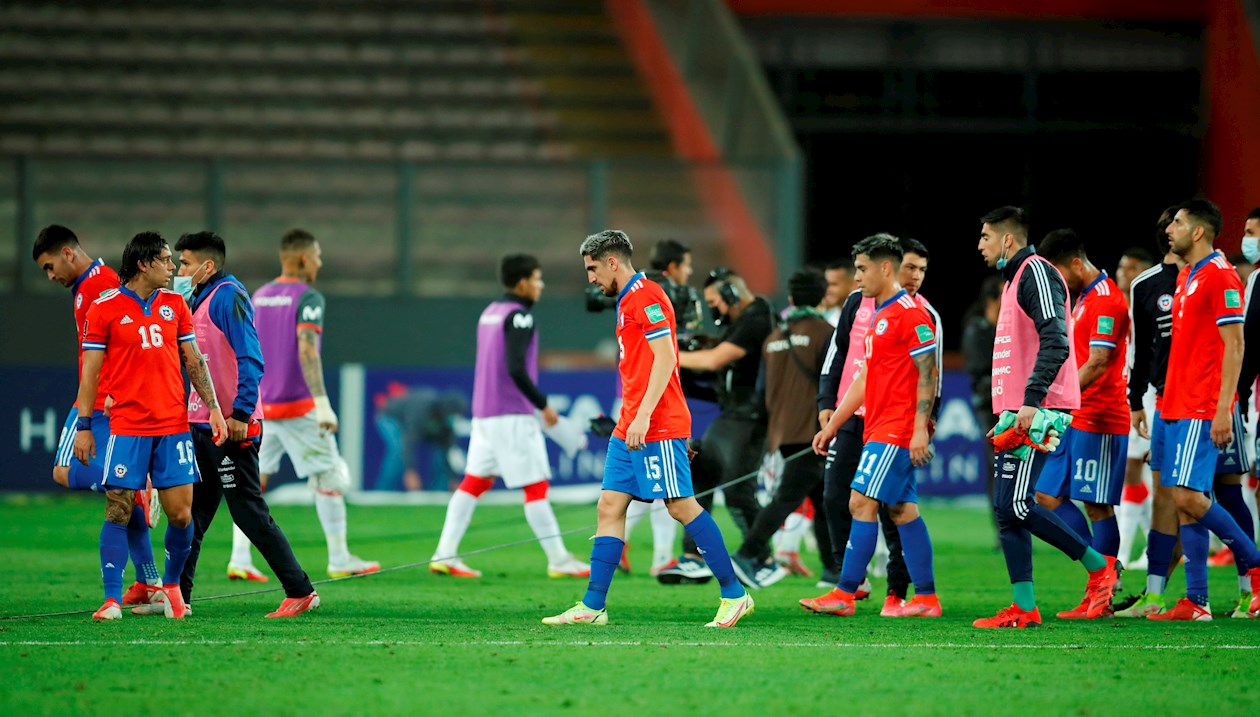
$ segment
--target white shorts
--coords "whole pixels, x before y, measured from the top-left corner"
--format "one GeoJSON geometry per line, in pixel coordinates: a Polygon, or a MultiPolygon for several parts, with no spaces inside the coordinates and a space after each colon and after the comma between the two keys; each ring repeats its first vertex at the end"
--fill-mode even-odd
{"type": "Polygon", "coordinates": [[[290,419],[273,419],[264,421],[263,436],[259,451],[259,469],[262,474],[273,474],[279,471],[282,456],[287,453],[298,477],[304,479],[312,475],[328,471],[337,466],[340,456],[334,433],[321,432],[313,410],[304,416],[290,419]]]}
{"type": "MultiPolygon", "coordinates": [[[[1134,460],[1142,460],[1150,448],[1150,441],[1140,436],[1135,429],[1131,428],[1128,441],[1127,458],[1134,460]]],[[[1148,424],[1153,423],[1154,417],[1156,395],[1155,388],[1148,384],[1147,391],[1143,398],[1143,403],[1145,410],[1148,424]]]]}
{"type": "Polygon", "coordinates": [[[551,471],[540,420],[536,415],[515,414],[485,418],[473,418],[465,471],[468,475],[485,478],[499,476],[509,489],[519,489],[551,478],[551,471]]]}

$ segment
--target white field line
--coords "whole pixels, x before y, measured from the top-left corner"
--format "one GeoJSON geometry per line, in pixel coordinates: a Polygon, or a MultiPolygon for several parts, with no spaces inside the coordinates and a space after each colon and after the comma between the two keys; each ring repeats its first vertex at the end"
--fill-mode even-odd
{"type": "Polygon", "coordinates": [[[409,646],[432,647],[686,647],[709,648],[785,648],[902,650],[906,649],[1015,650],[1164,650],[1183,651],[1206,650],[1260,650],[1260,645],[1203,644],[1191,645],[1142,645],[1134,644],[1112,645],[1061,644],[867,643],[771,642],[726,642],[714,641],[680,642],[628,641],[511,641],[496,640],[476,641],[419,640],[335,640],[329,641],[278,639],[240,640],[151,640],[139,639],[124,641],[92,640],[43,641],[39,640],[0,640],[0,647],[54,646],[110,647],[123,645],[138,646],[232,646],[236,645],[325,646],[409,646]]]}

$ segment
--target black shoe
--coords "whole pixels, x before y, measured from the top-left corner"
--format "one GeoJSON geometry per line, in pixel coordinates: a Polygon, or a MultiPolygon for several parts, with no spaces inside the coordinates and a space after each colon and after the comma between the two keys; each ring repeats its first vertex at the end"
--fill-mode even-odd
{"type": "Polygon", "coordinates": [[[713,574],[702,561],[685,556],[678,559],[677,564],[661,571],[656,578],[662,584],[703,584],[713,580],[713,574]]]}

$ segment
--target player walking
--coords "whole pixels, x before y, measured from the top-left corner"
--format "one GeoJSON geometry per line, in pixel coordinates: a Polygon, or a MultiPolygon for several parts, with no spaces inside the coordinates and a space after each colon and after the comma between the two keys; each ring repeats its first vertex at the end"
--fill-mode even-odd
{"type": "MultiPolygon", "coordinates": [[[[76,343],[80,342],[87,313],[93,302],[109,291],[116,291],[120,285],[117,273],[100,260],[93,261],[82,249],[77,237],[68,227],[51,224],[40,231],[32,252],[33,258],[50,279],[70,289],[76,328],[76,343]]],[[[122,596],[122,605],[137,605],[160,599],[160,577],[155,566],[149,530],[161,516],[156,493],[148,483],[144,488],[136,492],[136,506],[126,527],[129,550],[136,572],[135,581],[122,596]]],[[[53,482],[73,490],[89,490],[104,493],[102,453],[88,466],[74,460],[73,448],[78,412],[72,405],[60,436],[53,473],[53,482]]],[[[94,440],[102,445],[108,443],[109,421],[105,413],[110,368],[107,360],[101,370],[100,389],[92,412],[94,440]]],[[[81,345],[78,353],[81,376],[83,352],[81,345]]]]}
{"type": "Polygon", "coordinates": [[[633,248],[625,232],[606,230],[586,238],[580,249],[589,282],[599,287],[607,297],[618,297],[616,333],[619,348],[623,403],[618,423],[610,440],[598,512],[598,527],[591,555],[591,576],[585,597],[566,612],[542,620],[545,625],[607,624],[606,596],[623,550],[625,515],[630,501],[663,498],[671,515],[683,525],[721,586],[721,601],[717,614],[707,627],[729,628],[754,610],[753,601],[736,577],[719,527],[694,498],[686,443],[691,431],[690,415],[680,385],[674,310],[663,290],[631,266],[633,248]]]}
{"type": "Polygon", "coordinates": [[[547,498],[551,470],[541,426],[553,427],[560,419],[538,387],[538,339],[531,310],[544,289],[540,262],[533,256],[518,254],[502,258],[498,275],[508,294],[488,305],[479,318],[472,421],[465,476],[449,503],[439,543],[429,567],[432,573],[469,578],[482,576],[456,557],[479,497],[490,489],[498,475],[509,489],[523,489],[525,517],[547,556],[549,577],[589,577],[590,567],[576,559],[565,547],[553,509],[547,498]]]}
{"type": "Polygon", "coordinates": [[[903,253],[901,242],[890,236],[876,235],[859,242],[853,249],[856,280],[864,296],[876,300],[873,323],[864,336],[865,357],[861,368],[836,409],[813,442],[815,452],[824,456],[840,428],[864,405],[867,416],[863,437],[864,445],[852,485],[850,507],[853,519],[838,587],[822,597],[801,601],[802,607],[817,613],[845,616],[855,613],[856,594],[877,541],[880,504],[886,505],[900,536],[907,567],[915,586],[915,596],[891,617],[940,617],[941,607],[935,592],[932,547],[927,528],[918,511],[914,468],[930,461],[929,417],[936,395],[938,374],[936,338],[930,313],[903,290],[897,280],[903,253]]]}
{"type": "Polygon", "coordinates": [[[80,462],[87,466],[98,451],[92,430],[101,369],[107,355],[111,364],[109,392],[114,401],[109,419],[111,435],[103,449],[105,473],[101,482],[108,489],[106,515],[100,538],[100,554],[106,601],[92,618],[100,620],[121,619],[121,583],[127,552],[126,529],[136,494],[149,475],[168,519],[165,538],[166,560],[162,586],[168,618],[184,618],[186,610],[178,582],[191,547],[193,529],[191,516],[192,484],[200,480],[187,419],[184,382],[179,368],[181,356],[191,384],[209,410],[206,419],[219,446],[227,439],[227,427],[218,405],[204,356],[198,350],[189,309],[180,295],[165,288],[174,269],[171,248],[157,232],[137,233],[124,249],[120,278],[122,286],[94,301],[85,318],[82,346],[84,351],[74,452],[80,462]]]}
{"type": "Polygon", "coordinates": [[[1244,311],[1242,283],[1232,265],[1212,246],[1223,222],[1218,208],[1208,200],[1196,199],[1182,203],[1167,230],[1171,248],[1186,264],[1179,275],[1172,303],[1172,334],[1166,388],[1159,419],[1163,424],[1163,440],[1161,485],[1171,487],[1180,522],[1180,535],[1185,558],[1187,593],[1172,609],[1146,616],[1154,620],[1211,620],[1208,598],[1207,563],[1210,529],[1233,551],[1236,560],[1247,569],[1252,596],[1249,612],[1260,610],[1260,552],[1253,541],[1224,507],[1208,498],[1218,469],[1218,453],[1236,442],[1237,420],[1235,414],[1236,389],[1242,364],[1244,311]]]}
{"type": "MultiPolygon", "coordinates": [[[[1072,500],[1082,501],[1093,527],[1091,546],[1102,555],[1116,557],[1119,553],[1120,535],[1114,511],[1122,495],[1130,418],[1126,400],[1127,385],[1126,368],[1129,328],[1129,309],[1121,290],[1108,276],[1089,261],[1082,239],[1071,228],[1052,231],[1042,241],[1038,252],[1055,266],[1071,293],[1078,293],[1071,330],[1082,403],[1062,438],[1060,447],[1048,456],[1036,486],[1037,501],[1044,507],[1055,512],[1084,539],[1090,539],[1091,529],[1072,500]]],[[[1057,613],[1061,619],[1085,618],[1089,607],[1087,596],[1075,609],[1057,613]]]]}
{"type": "MultiPolygon", "coordinates": [[[[293,228],[281,239],[282,276],[260,288],[253,296],[259,338],[266,367],[260,386],[263,414],[269,432],[259,451],[262,487],[266,487],[270,475],[279,470],[281,458],[287,453],[298,477],[307,480],[314,492],[316,510],[327,540],[329,576],[334,578],[379,571],[378,562],[362,560],[349,552],[347,541],[347,514],[344,493],[350,486],[349,467],[340,455],[335,437],[338,423],[325,389],[320,351],[325,302],[323,296],[312,287],[322,265],[320,244],[309,232],[293,228]]],[[[234,532],[233,549],[227,575],[234,579],[266,580],[253,568],[248,540],[238,527],[234,532]]]]}

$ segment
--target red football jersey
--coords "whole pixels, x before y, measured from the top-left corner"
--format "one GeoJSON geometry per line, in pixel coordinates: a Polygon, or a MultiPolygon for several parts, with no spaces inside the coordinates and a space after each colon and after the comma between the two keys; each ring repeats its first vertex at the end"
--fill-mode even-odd
{"type": "Polygon", "coordinates": [[[103,350],[114,369],[110,391],[114,401],[111,411],[110,423],[112,434],[131,436],[164,436],[188,431],[188,416],[179,344],[196,340],[190,312],[183,298],[177,293],[164,289],[155,290],[146,303],[129,289],[123,287],[94,301],[85,317],[82,350],[103,350]]]}
{"type": "Polygon", "coordinates": [[[646,440],[652,442],[670,439],[689,438],[691,431],[691,416],[681,389],[677,353],[675,316],[671,302],[660,286],[639,272],[622,291],[618,301],[616,334],[619,348],[619,371],[622,385],[623,403],[614,435],[624,441],[627,428],[636,416],[648,386],[654,355],[648,344],[651,340],[661,339],[669,341],[673,351],[674,367],[669,382],[650,419],[646,440]]]}
{"type": "MultiPolygon", "coordinates": [[[[83,327],[89,308],[93,302],[109,291],[119,288],[120,282],[117,273],[98,259],[79,277],[71,287],[77,339],[83,336],[83,327]]],[[[103,410],[108,391],[108,384],[110,364],[107,358],[100,371],[99,388],[94,410],[103,410]]],[[[79,371],[75,380],[81,379],[83,350],[80,345],[78,356],[79,371]]]]}
{"type": "Polygon", "coordinates": [[[935,332],[930,314],[903,290],[877,308],[873,322],[865,337],[866,355],[866,371],[864,401],[866,409],[864,441],[891,444],[908,449],[913,434],[918,392],[919,373],[913,359],[922,354],[935,352],[937,347],[935,332]]]}
{"type": "Polygon", "coordinates": [[[1128,380],[1127,361],[1129,326],[1128,302],[1116,284],[1103,272],[1095,281],[1085,287],[1078,299],[1074,311],[1073,340],[1078,369],[1088,361],[1090,350],[1095,347],[1111,349],[1110,361],[1104,373],[1081,392],[1081,408],[1073,412],[1073,427],[1084,431],[1117,435],[1130,433],[1130,414],[1127,399],[1128,380]]]}
{"type": "Polygon", "coordinates": [[[1172,305],[1172,334],[1165,389],[1160,416],[1167,419],[1191,418],[1209,420],[1214,417],[1222,381],[1221,368],[1224,346],[1217,327],[1237,323],[1243,323],[1245,319],[1242,284],[1234,268],[1226,258],[1217,251],[1191,267],[1183,268],[1178,277],[1172,305]]]}

